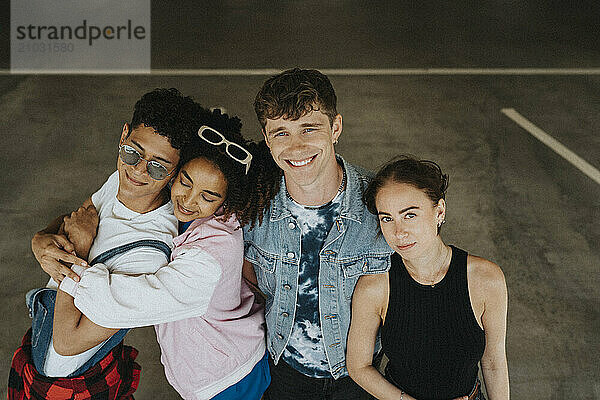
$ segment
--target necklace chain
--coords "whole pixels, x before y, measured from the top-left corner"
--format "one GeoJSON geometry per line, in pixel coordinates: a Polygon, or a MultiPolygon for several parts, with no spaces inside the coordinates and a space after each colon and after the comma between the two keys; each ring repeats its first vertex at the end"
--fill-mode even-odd
{"type": "MultiPolygon", "coordinates": [[[[341,183],[335,196],[334,195],[334,199],[341,193],[343,192],[346,185],[347,177],[345,169],[342,167],[343,174],[341,183]]],[[[330,204],[333,200],[333,199],[328,202],[322,205],[318,206],[305,206],[303,207],[310,208],[321,208],[330,204]]],[[[285,190],[287,199],[295,202],[295,201],[289,193],[286,186],[285,190]]]]}
{"type": "MultiPolygon", "coordinates": [[[[441,272],[445,270],[446,265],[449,264],[448,261],[448,257],[451,253],[451,249],[447,249],[446,253],[440,266],[435,273],[432,278],[427,278],[423,279],[417,274],[413,272],[413,278],[419,277],[421,279],[417,280],[417,281],[421,280],[427,282],[423,284],[425,284],[431,287],[435,287],[439,282],[436,282],[436,281],[440,275],[441,272]]],[[[413,270],[407,266],[408,271],[413,270]]]]}

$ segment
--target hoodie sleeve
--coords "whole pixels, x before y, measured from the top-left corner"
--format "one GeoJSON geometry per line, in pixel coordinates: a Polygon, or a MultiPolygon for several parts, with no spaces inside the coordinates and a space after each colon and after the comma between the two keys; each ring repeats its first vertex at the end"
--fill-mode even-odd
{"type": "Polygon", "coordinates": [[[97,264],[84,270],[79,283],[63,281],[60,288],[74,297],[76,306],[85,316],[98,325],[109,328],[130,328],[158,324],[202,315],[206,312],[216,286],[221,276],[221,266],[215,258],[198,246],[191,246],[180,251],[175,259],[166,265],[164,255],[158,251],[142,249],[136,255],[136,263],[147,262],[154,266],[164,264],[153,274],[128,275],[120,273],[110,273],[104,264],[97,264]]]}

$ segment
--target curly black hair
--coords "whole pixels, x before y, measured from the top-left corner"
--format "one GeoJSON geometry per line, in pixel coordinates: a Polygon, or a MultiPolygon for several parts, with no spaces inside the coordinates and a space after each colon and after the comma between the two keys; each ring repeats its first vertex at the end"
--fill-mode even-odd
{"type": "Polygon", "coordinates": [[[262,224],[264,213],[270,205],[272,201],[279,191],[283,175],[283,172],[275,162],[265,141],[263,140],[258,143],[249,143],[249,149],[253,156],[252,165],[248,174],[248,203],[244,213],[247,220],[251,222],[250,230],[258,223],[258,225],[262,224]]]}
{"type": "Polygon", "coordinates": [[[194,132],[194,128],[196,125],[196,107],[195,103],[191,97],[184,96],[175,88],[158,88],[145,94],[136,102],[130,126],[130,132],[141,125],[153,128],[159,134],[166,137],[173,148],[180,150],[190,139],[194,132]]]}
{"type": "Polygon", "coordinates": [[[195,125],[196,132],[204,125],[214,129],[223,135],[226,140],[238,144],[252,154],[252,159],[249,171],[246,174],[246,166],[232,158],[226,151],[226,144],[213,145],[200,138],[197,134],[182,148],[180,158],[180,165],[184,165],[192,159],[203,158],[214,164],[223,174],[227,183],[227,194],[223,205],[224,213],[223,218],[227,219],[234,213],[237,217],[241,226],[248,224],[254,225],[257,221],[261,224],[264,212],[279,189],[281,177],[281,171],[274,162],[264,141],[258,144],[244,139],[241,133],[242,124],[239,118],[223,113],[218,109],[211,111],[196,104],[195,109],[196,120],[195,125]]]}

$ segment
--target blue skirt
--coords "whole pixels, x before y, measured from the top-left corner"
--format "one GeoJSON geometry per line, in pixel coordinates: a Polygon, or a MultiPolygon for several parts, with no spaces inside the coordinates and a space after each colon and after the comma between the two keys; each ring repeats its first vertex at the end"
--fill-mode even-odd
{"type": "Polygon", "coordinates": [[[257,363],[250,373],[237,383],[231,386],[212,398],[212,400],[259,400],[262,396],[270,384],[271,379],[268,361],[268,352],[265,352],[265,354],[261,360],[257,363]]]}

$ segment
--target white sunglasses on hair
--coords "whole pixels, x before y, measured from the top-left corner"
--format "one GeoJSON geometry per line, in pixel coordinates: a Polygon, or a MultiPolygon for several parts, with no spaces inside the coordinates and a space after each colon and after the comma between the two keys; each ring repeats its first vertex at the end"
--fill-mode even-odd
{"type": "Polygon", "coordinates": [[[249,170],[252,158],[251,154],[239,144],[227,140],[221,133],[214,129],[204,125],[199,128],[198,133],[199,137],[212,145],[218,146],[222,144],[226,144],[225,152],[233,159],[241,164],[245,165],[245,173],[247,174],[249,170]]]}

